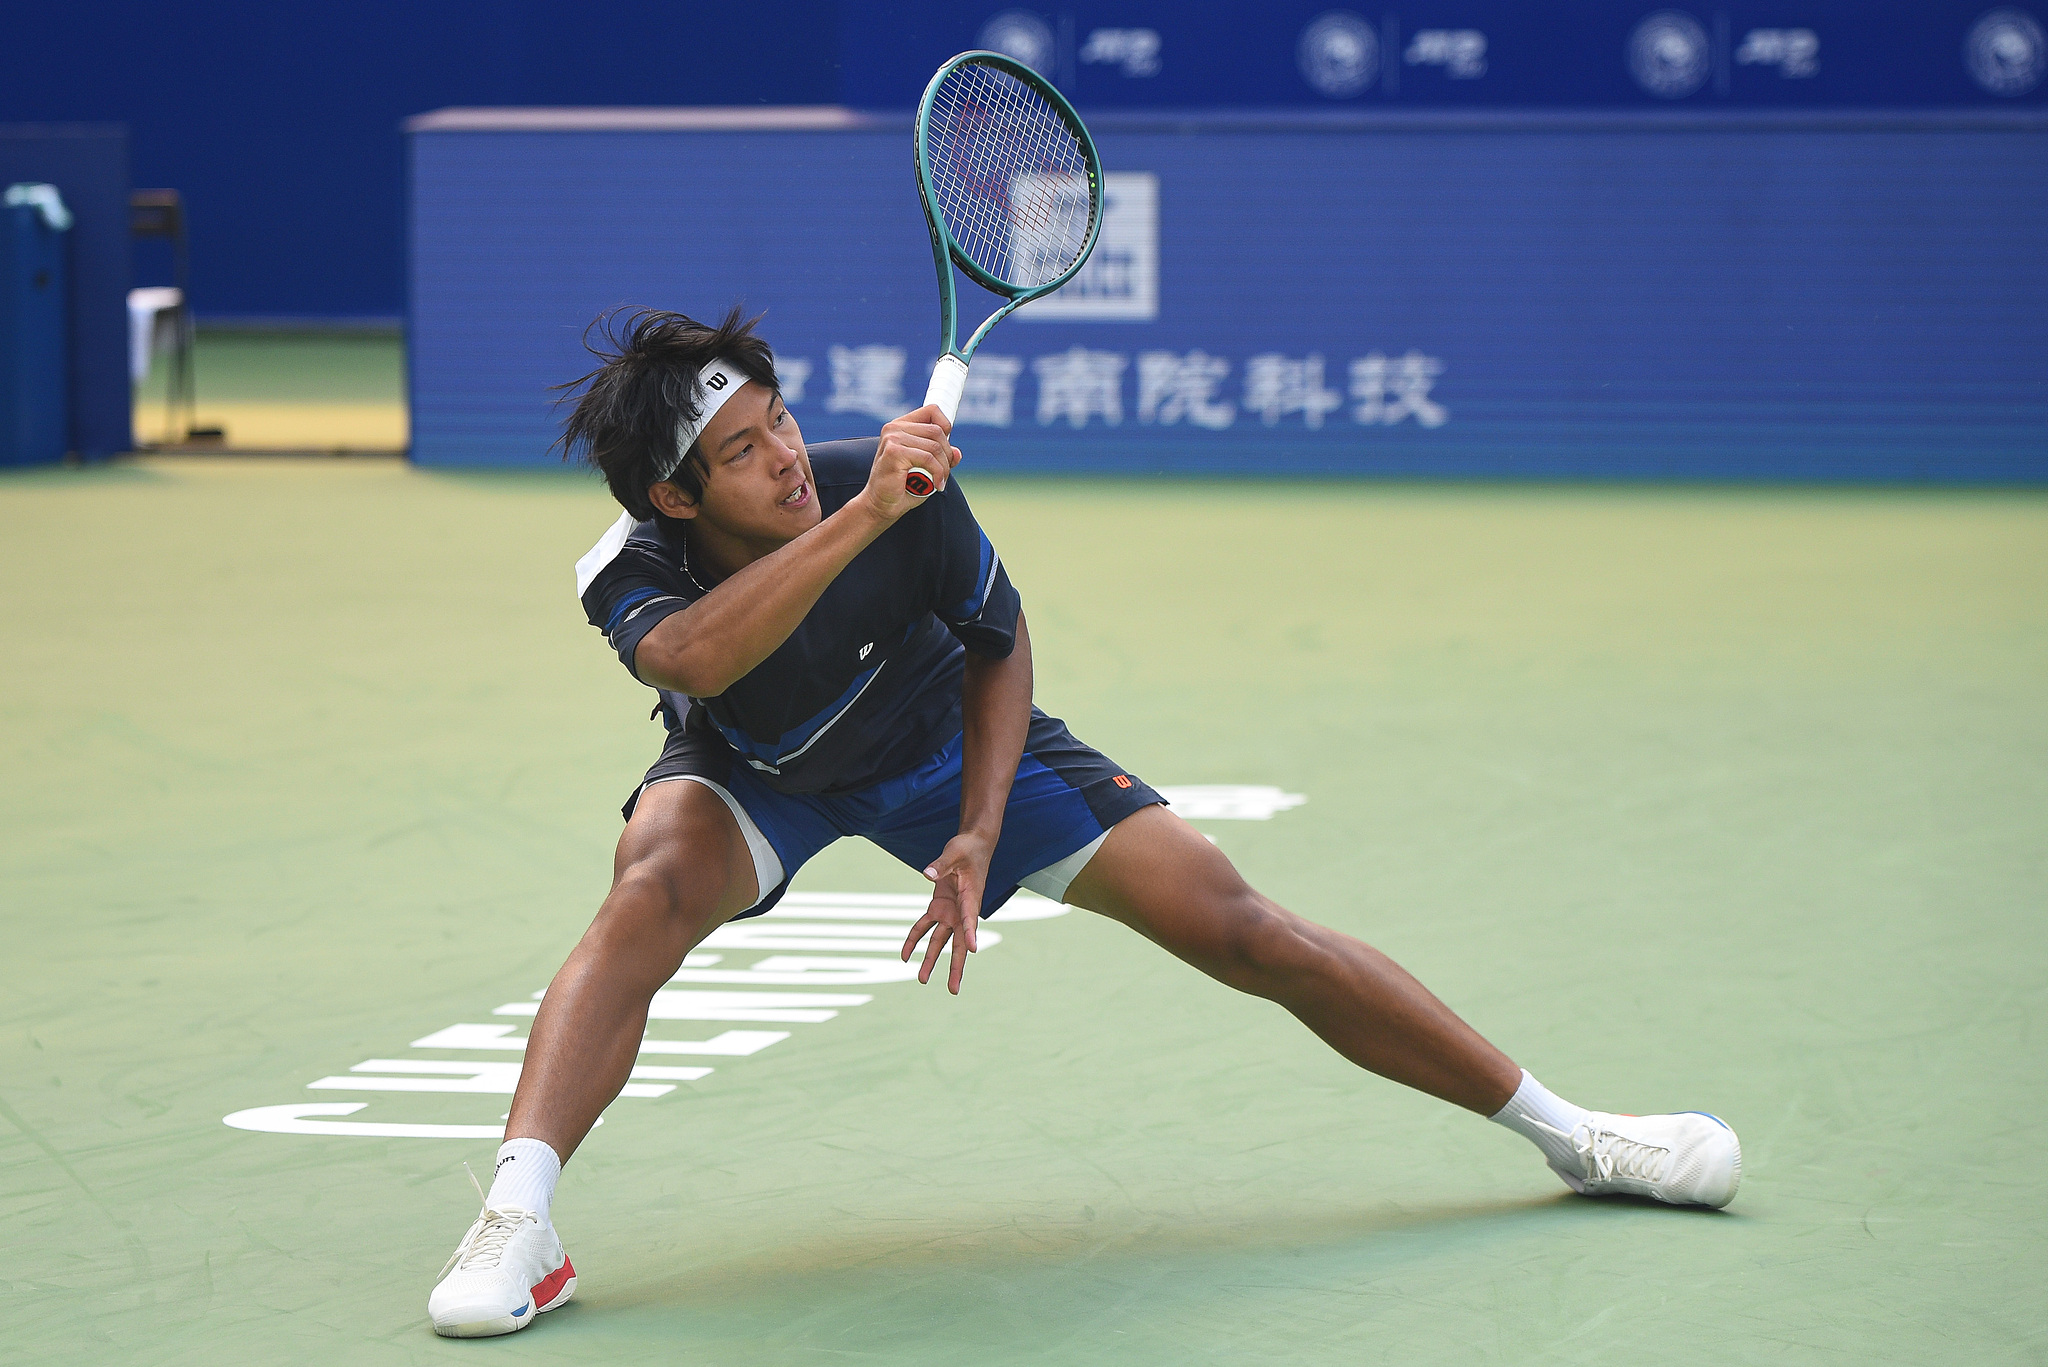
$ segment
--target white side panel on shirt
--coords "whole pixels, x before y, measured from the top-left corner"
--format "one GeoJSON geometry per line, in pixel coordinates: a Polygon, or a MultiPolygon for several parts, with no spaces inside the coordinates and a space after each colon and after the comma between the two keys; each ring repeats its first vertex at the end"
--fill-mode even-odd
{"type": "Polygon", "coordinates": [[[619,518],[596,544],[575,563],[576,590],[579,600],[597,576],[621,551],[636,521],[630,513],[622,512],[619,518]]]}

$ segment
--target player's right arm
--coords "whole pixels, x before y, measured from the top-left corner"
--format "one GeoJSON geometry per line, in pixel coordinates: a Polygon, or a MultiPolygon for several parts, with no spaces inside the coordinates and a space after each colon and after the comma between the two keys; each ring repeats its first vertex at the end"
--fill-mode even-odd
{"type": "Polygon", "coordinates": [[[905,491],[905,476],[913,469],[923,470],[939,489],[960,455],[948,442],[949,425],[935,406],[927,406],[885,425],[866,487],[842,508],[784,546],[741,568],[683,611],[664,618],[642,638],[634,653],[634,673],[646,684],[700,698],[716,697],[767,658],[791,635],[834,578],[901,515],[926,501],[905,491]]]}

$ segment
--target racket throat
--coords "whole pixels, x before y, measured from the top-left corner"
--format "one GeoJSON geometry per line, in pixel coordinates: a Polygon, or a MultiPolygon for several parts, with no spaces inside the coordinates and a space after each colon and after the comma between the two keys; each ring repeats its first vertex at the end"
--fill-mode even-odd
{"type": "Polygon", "coordinates": [[[949,424],[953,422],[960,404],[969,370],[968,362],[953,354],[946,354],[940,358],[933,372],[924,401],[926,405],[937,405],[944,414],[949,424]]]}

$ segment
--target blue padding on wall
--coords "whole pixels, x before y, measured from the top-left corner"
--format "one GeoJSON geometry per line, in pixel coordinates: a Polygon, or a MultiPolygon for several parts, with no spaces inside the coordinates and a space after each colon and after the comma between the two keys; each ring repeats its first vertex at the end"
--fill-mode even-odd
{"type": "MultiPolygon", "coordinates": [[[[1787,115],[1724,125],[1611,112],[1579,121],[1362,121],[1316,128],[1226,118],[1099,124],[1106,169],[1157,177],[1157,316],[1147,321],[1006,322],[984,350],[1015,370],[1007,424],[963,422],[956,439],[980,469],[2005,482],[2048,480],[2048,123],[1787,115]]],[[[426,465],[545,464],[556,426],[547,388],[589,368],[578,338],[602,309],[637,303],[714,316],[736,298],[768,313],[762,330],[804,382],[791,404],[812,440],[873,432],[892,402],[914,402],[938,348],[930,257],[899,126],[858,120],[841,132],[420,129],[412,135],[411,339],[414,458],[426,465]]]]}
{"type": "Polygon", "coordinates": [[[88,457],[103,457],[132,449],[131,397],[128,361],[126,297],[130,279],[129,190],[126,130],[120,125],[0,125],[0,187],[22,181],[54,183],[74,217],[68,243],[70,280],[71,448],[88,457]]]}

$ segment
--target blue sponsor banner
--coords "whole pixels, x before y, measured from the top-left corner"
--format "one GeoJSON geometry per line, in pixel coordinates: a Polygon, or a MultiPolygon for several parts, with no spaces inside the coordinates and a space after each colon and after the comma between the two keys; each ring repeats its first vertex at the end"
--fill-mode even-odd
{"type": "Polygon", "coordinates": [[[862,108],[906,108],[940,60],[967,47],[995,47],[1044,72],[1085,109],[1106,107],[1323,106],[1504,106],[1915,107],[2048,102],[2048,7],[1984,0],[1737,0],[1709,5],[1655,0],[1579,0],[1567,5],[1519,0],[1409,0],[1383,7],[1315,0],[1218,0],[1198,5],[1162,0],[1075,0],[1061,5],[899,0],[882,23],[871,7],[847,3],[839,9],[840,101],[862,108]]]}
{"type": "MultiPolygon", "coordinates": [[[[976,358],[956,438],[978,468],[1032,470],[1993,481],[2048,479],[2048,120],[2037,114],[1468,113],[1097,117],[1111,204],[1098,256],[1070,287],[1001,324],[976,358]]],[[[557,427],[548,389],[589,369],[582,331],[603,310],[637,304],[714,317],[735,300],[762,312],[792,407],[812,440],[869,433],[919,400],[939,346],[930,251],[909,170],[907,123],[819,110],[759,116],[769,129],[693,111],[427,116],[412,131],[411,345],[414,459],[428,465],[544,464],[557,427]]]]}

